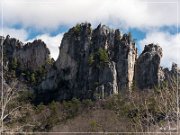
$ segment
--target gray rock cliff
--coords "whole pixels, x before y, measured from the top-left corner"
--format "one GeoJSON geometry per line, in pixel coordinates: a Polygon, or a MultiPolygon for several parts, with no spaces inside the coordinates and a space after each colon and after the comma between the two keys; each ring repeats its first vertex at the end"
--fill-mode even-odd
{"type": "Polygon", "coordinates": [[[135,79],[137,87],[141,89],[145,89],[152,88],[157,85],[160,85],[161,83],[164,79],[164,74],[160,66],[160,62],[162,57],[162,48],[160,46],[152,44],[150,44],[145,46],[143,51],[137,60],[136,65],[136,73],[135,79]]]}
{"type": "Polygon", "coordinates": [[[20,69],[25,70],[27,69],[32,70],[34,71],[39,69],[41,67],[46,64],[50,57],[50,53],[44,42],[40,40],[36,40],[31,43],[24,44],[18,40],[14,38],[10,38],[10,36],[7,36],[4,41],[3,44],[3,52],[6,59],[11,63],[12,61],[16,61],[20,69]]]}
{"type": "Polygon", "coordinates": [[[11,71],[16,71],[17,78],[23,76],[20,74],[25,74],[25,78],[27,82],[37,86],[35,89],[39,102],[43,100],[66,100],[74,98],[85,99],[89,98],[94,99],[105,98],[112,95],[126,92],[132,89],[133,85],[136,85],[137,89],[150,89],[156,86],[160,86],[163,81],[176,74],[179,74],[179,70],[176,64],[173,64],[171,71],[164,69],[160,66],[162,55],[162,49],[160,46],[153,44],[146,45],[138,58],[137,53],[137,49],[135,43],[132,38],[130,33],[128,34],[122,34],[118,29],[114,30],[104,25],[99,25],[93,30],[90,23],[81,23],[73,27],[67,32],[64,35],[59,49],[60,51],[58,59],[55,62],[50,59],[50,53],[44,42],[40,40],[36,40],[31,43],[24,44],[15,38],[10,38],[8,35],[3,41],[2,39],[5,58],[6,59],[4,63],[10,68],[14,63],[16,68],[13,67],[11,71]],[[23,72],[29,70],[33,72],[23,72]]]}
{"type": "Polygon", "coordinates": [[[117,94],[121,91],[126,89],[130,89],[134,78],[134,70],[135,62],[137,58],[137,50],[134,42],[130,39],[130,35],[125,34],[122,36],[119,30],[114,30],[104,25],[99,25],[93,31],[89,23],[82,23],[72,28],[66,33],[65,33],[61,43],[59,56],[55,64],[57,69],[50,72],[40,86],[40,88],[43,91],[54,89],[52,90],[57,90],[60,96],[57,97],[60,99],[66,99],[74,97],[81,98],[104,98],[113,94],[117,94]]]}

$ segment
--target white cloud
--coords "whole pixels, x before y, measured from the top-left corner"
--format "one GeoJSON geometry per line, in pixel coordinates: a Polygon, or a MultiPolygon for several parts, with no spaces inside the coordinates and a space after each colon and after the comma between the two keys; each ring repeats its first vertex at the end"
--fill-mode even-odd
{"type": "Polygon", "coordinates": [[[9,28],[5,27],[7,28],[3,28],[3,32],[2,29],[1,30],[2,32],[1,32],[3,36],[9,35],[14,38],[16,38],[23,42],[27,39],[28,35],[29,34],[25,31],[27,30],[21,29],[9,28]]]}
{"type": "Polygon", "coordinates": [[[179,56],[180,48],[180,34],[178,34],[172,35],[166,32],[153,31],[155,32],[151,32],[147,33],[146,38],[140,41],[139,44],[140,44],[142,48],[140,49],[143,49],[144,45],[146,45],[150,43],[153,43],[158,44],[162,47],[163,51],[163,55],[161,65],[165,67],[169,67],[170,69],[172,62],[178,63],[176,64],[180,65],[180,54],[179,56]]]}
{"type": "MultiPolygon", "coordinates": [[[[12,25],[17,23],[21,23],[25,27],[29,27],[33,26],[42,29],[55,29],[59,26],[64,24],[65,25],[74,25],[75,23],[87,21],[92,23],[94,26],[101,22],[103,23],[107,23],[111,24],[112,23],[119,26],[128,27],[135,27],[140,28],[165,26],[176,25],[177,21],[177,3],[160,3],[160,0],[156,0],[156,4],[153,0],[151,0],[154,3],[150,3],[150,0],[146,1],[144,0],[30,0],[5,0],[3,5],[4,9],[4,21],[6,25],[12,25]]],[[[168,2],[173,2],[176,0],[172,0],[168,2]]],[[[178,23],[180,24],[180,19],[178,23]]]]}
{"type": "MultiPolygon", "coordinates": [[[[86,21],[91,22],[95,26],[99,23],[108,24],[112,26],[119,27],[127,28],[131,27],[141,29],[145,28],[149,30],[153,27],[156,29],[163,26],[175,26],[180,23],[180,18],[178,21],[177,10],[177,3],[174,3],[178,0],[163,0],[164,3],[160,0],[0,0],[1,2],[3,1],[3,20],[5,28],[5,34],[9,34],[13,37],[18,38],[23,41],[27,41],[27,32],[22,29],[11,29],[6,27],[12,26],[15,24],[22,24],[23,29],[34,27],[41,30],[47,29],[48,30],[55,30],[58,26],[65,25],[74,25],[78,23],[86,21]]],[[[172,35],[168,33],[158,32],[152,31],[147,34],[145,39],[141,41],[141,45],[148,44],[152,42],[160,44],[164,50],[164,54],[162,62],[162,66],[170,66],[172,61],[177,61],[177,52],[179,51],[180,41],[179,42],[180,36],[178,35],[172,35]]],[[[53,37],[47,34],[43,34],[36,37],[37,38],[41,38],[47,45],[51,51],[52,57],[57,58],[59,52],[58,48],[61,42],[62,34],[53,37]]],[[[180,65],[180,61],[176,63],[180,65]]]]}
{"type": "Polygon", "coordinates": [[[51,36],[48,34],[39,35],[32,39],[25,42],[31,42],[36,39],[40,39],[45,42],[50,51],[51,55],[51,57],[52,57],[56,60],[59,54],[59,48],[63,35],[63,33],[61,33],[55,36],[51,36]]]}

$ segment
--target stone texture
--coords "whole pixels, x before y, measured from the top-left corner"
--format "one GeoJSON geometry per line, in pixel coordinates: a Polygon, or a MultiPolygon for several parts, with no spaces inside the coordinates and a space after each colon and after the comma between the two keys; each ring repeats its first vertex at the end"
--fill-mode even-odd
{"type": "Polygon", "coordinates": [[[43,41],[39,40],[36,40],[31,43],[28,43],[23,46],[19,49],[15,49],[17,50],[13,53],[13,57],[16,57],[18,61],[20,64],[20,68],[25,69],[37,70],[38,69],[45,65],[46,65],[47,62],[50,58],[49,54],[50,54],[49,50],[46,46],[46,45],[43,41]]]}
{"type": "Polygon", "coordinates": [[[137,50],[135,46],[135,44],[130,38],[127,34],[124,34],[122,38],[117,40],[115,46],[115,62],[117,63],[117,67],[116,67],[118,75],[118,87],[120,91],[125,91],[123,90],[131,89],[132,83],[133,83],[134,75],[134,68],[137,57],[137,50]]]}
{"type": "Polygon", "coordinates": [[[143,51],[142,53],[137,60],[136,69],[136,79],[135,77],[136,84],[138,88],[143,89],[153,88],[155,86],[160,85],[160,84],[163,80],[164,77],[163,76],[162,69],[160,67],[160,61],[162,57],[162,48],[160,46],[152,44],[150,44],[145,46],[143,51]]]}
{"type": "MultiPolygon", "coordinates": [[[[162,56],[162,49],[160,46],[152,44],[146,45],[142,53],[137,58],[137,49],[135,43],[132,39],[131,34],[122,34],[118,29],[114,30],[104,25],[99,24],[95,29],[91,29],[91,24],[87,23],[82,23],[73,27],[66,33],[64,35],[59,49],[60,51],[58,59],[46,71],[44,75],[39,80],[36,90],[40,102],[43,100],[65,100],[72,99],[73,97],[81,99],[88,99],[86,98],[94,99],[105,98],[114,94],[123,93],[131,89],[134,84],[140,89],[149,89],[161,85],[162,82],[170,76],[177,74],[179,70],[176,64],[173,64],[171,71],[161,68],[160,63],[162,56]]],[[[18,60],[19,68],[23,70],[30,70],[35,71],[39,69],[40,67],[45,66],[49,58],[50,53],[44,42],[40,40],[36,40],[31,43],[24,44],[17,39],[7,36],[3,41],[4,53],[8,61],[10,62],[15,58],[18,60]]]]}
{"type": "Polygon", "coordinates": [[[91,42],[90,51],[89,55],[94,55],[94,62],[89,68],[89,80],[88,78],[89,86],[88,88],[91,92],[92,90],[93,98],[104,98],[113,94],[117,94],[118,93],[117,78],[116,63],[113,61],[112,60],[114,44],[114,39],[115,35],[114,30],[113,30],[106,26],[99,24],[97,28],[93,30],[91,42]],[[108,57],[107,61],[103,61],[99,60],[99,55],[100,50],[107,53],[108,57]]]}
{"type": "Polygon", "coordinates": [[[7,57],[7,61],[12,62],[14,58],[15,60],[16,58],[19,68],[22,70],[27,70],[27,69],[35,71],[35,70],[39,70],[38,69],[46,64],[50,57],[49,55],[50,53],[44,42],[40,40],[36,40],[31,43],[24,44],[18,40],[14,38],[10,38],[10,36],[7,36],[5,40],[4,39],[3,48],[5,50],[3,50],[5,57],[6,59],[7,57]]]}
{"type": "Polygon", "coordinates": [[[74,97],[81,98],[81,99],[86,98],[96,99],[97,98],[104,98],[113,94],[117,94],[121,91],[126,89],[130,89],[134,78],[134,69],[135,61],[137,57],[137,50],[134,43],[127,34],[121,35],[119,30],[114,30],[104,25],[98,25],[93,31],[89,23],[82,23],[72,28],[66,33],[65,33],[61,43],[59,56],[55,64],[57,69],[49,73],[46,78],[42,83],[39,88],[40,90],[45,91],[52,90],[57,92],[59,96],[57,96],[58,100],[67,99],[74,97]],[[92,61],[90,64],[89,60],[92,56],[92,61]]]}
{"type": "Polygon", "coordinates": [[[96,88],[97,92],[95,93],[101,93],[99,94],[103,97],[101,98],[104,98],[110,95],[117,94],[118,94],[118,92],[117,77],[116,66],[115,62],[109,62],[109,63],[100,69],[99,77],[99,81],[97,82],[101,85],[97,87],[96,88]]]}

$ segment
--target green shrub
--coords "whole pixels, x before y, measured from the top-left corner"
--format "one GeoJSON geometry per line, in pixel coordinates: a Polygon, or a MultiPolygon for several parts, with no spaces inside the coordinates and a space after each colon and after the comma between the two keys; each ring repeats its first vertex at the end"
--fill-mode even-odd
{"type": "Polygon", "coordinates": [[[104,62],[102,63],[107,62],[109,61],[109,59],[108,55],[107,50],[103,49],[104,48],[99,48],[98,53],[99,58],[100,62],[104,62]]]}
{"type": "Polygon", "coordinates": [[[30,79],[31,83],[35,83],[36,82],[36,78],[34,73],[32,73],[30,77],[30,79]]]}
{"type": "Polygon", "coordinates": [[[48,118],[47,122],[50,127],[52,127],[52,126],[57,124],[59,122],[58,109],[59,103],[54,101],[52,101],[48,106],[51,112],[51,114],[48,118]]]}
{"type": "Polygon", "coordinates": [[[94,131],[92,132],[97,131],[99,130],[100,127],[101,129],[101,125],[95,120],[91,120],[89,124],[91,129],[91,131],[94,131]]]}
{"type": "Polygon", "coordinates": [[[107,50],[103,49],[104,48],[99,48],[98,51],[97,51],[94,53],[89,55],[88,62],[89,65],[91,65],[95,63],[96,63],[96,66],[99,67],[100,67],[100,63],[105,63],[109,61],[109,58],[107,50]]]}
{"type": "Polygon", "coordinates": [[[64,101],[63,104],[65,113],[66,111],[67,117],[68,118],[72,118],[78,114],[80,109],[80,106],[81,104],[79,100],[75,98],[74,98],[70,101],[64,101]]]}
{"type": "Polygon", "coordinates": [[[36,112],[39,113],[43,111],[44,109],[45,111],[46,106],[42,103],[40,103],[36,108],[36,112]]]}
{"type": "Polygon", "coordinates": [[[93,103],[91,99],[86,99],[82,101],[82,104],[84,108],[88,108],[93,106],[93,103]]]}
{"type": "Polygon", "coordinates": [[[58,111],[58,102],[53,101],[48,105],[51,111],[55,113],[59,112],[58,111]]]}
{"type": "Polygon", "coordinates": [[[73,30],[75,34],[79,34],[81,30],[81,28],[80,24],[77,24],[74,28],[73,26],[73,30]]]}
{"type": "Polygon", "coordinates": [[[91,65],[94,63],[94,55],[92,54],[91,53],[88,59],[88,64],[91,65]]]}
{"type": "Polygon", "coordinates": [[[27,91],[23,91],[19,93],[19,97],[18,98],[19,102],[31,102],[35,97],[34,93],[30,91],[26,90],[27,91]]]}
{"type": "Polygon", "coordinates": [[[18,62],[16,58],[14,58],[12,59],[11,68],[15,70],[17,68],[18,64],[18,62]]]}
{"type": "Polygon", "coordinates": [[[46,62],[47,64],[52,65],[53,65],[54,61],[54,59],[53,58],[49,58],[51,57],[49,56],[46,62]]]}

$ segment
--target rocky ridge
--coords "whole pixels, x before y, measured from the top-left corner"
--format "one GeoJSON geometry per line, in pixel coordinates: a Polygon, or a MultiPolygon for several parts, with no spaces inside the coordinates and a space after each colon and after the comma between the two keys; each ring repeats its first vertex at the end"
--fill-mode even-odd
{"type": "Polygon", "coordinates": [[[45,43],[44,42],[40,40],[36,40],[31,43],[29,42],[25,44],[24,44],[18,40],[14,38],[10,38],[9,34],[5,39],[3,44],[4,48],[4,50],[3,51],[6,56],[6,57],[9,61],[10,62],[14,60],[19,64],[19,68],[22,69],[36,70],[42,66],[45,65],[46,61],[48,61],[50,53],[49,49],[47,48],[45,43]]]}
{"type": "Polygon", "coordinates": [[[45,74],[36,85],[36,91],[40,97],[46,100],[56,99],[57,100],[71,99],[74,97],[82,99],[90,98],[91,99],[95,99],[104,98],[111,95],[125,92],[131,90],[134,86],[139,89],[150,89],[156,86],[160,86],[163,81],[168,79],[174,74],[179,72],[177,65],[173,64],[172,70],[163,69],[160,65],[163,51],[160,46],[153,44],[146,45],[143,51],[138,58],[137,53],[137,49],[135,43],[132,38],[130,33],[128,34],[122,34],[118,29],[114,30],[104,25],[99,25],[94,29],[91,28],[91,24],[87,23],[83,23],[75,26],[65,33],[60,46],[60,51],[58,59],[55,62],[49,58],[50,53],[44,42],[40,40],[35,40],[34,42],[25,44],[13,38],[7,36],[3,42],[4,54],[6,59],[5,62],[8,67],[10,67],[14,61],[18,62],[18,69],[24,70],[39,71],[39,68],[44,67],[46,70],[45,74]]]}
{"type": "Polygon", "coordinates": [[[40,83],[45,75],[50,69],[52,65],[53,59],[50,58],[50,52],[46,45],[43,41],[39,40],[36,40],[31,43],[29,42],[25,44],[24,44],[20,41],[14,38],[10,38],[9,34],[8,36],[7,34],[6,38],[2,37],[1,38],[2,44],[1,49],[1,53],[3,48],[3,63],[4,77],[7,83],[11,83],[13,79],[17,78],[21,81],[27,83],[25,84],[30,85],[34,88],[38,83],[40,83]]]}
{"type": "Polygon", "coordinates": [[[59,89],[60,99],[68,99],[73,97],[82,98],[103,98],[110,95],[115,94],[130,88],[133,81],[134,75],[134,71],[135,61],[137,58],[137,50],[134,42],[130,40],[130,35],[125,34],[121,35],[119,30],[114,30],[104,25],[99,25],[96,29],[92,30],[90,24],[85,23],[76,26],[72,28],[64,35],[60,48],[60,54],[55,64],[58,70],[54,71],[55,77],[50,72],[51,76],[50,79],[45,80],[40,86],[40,88],[44,89],[59,89]],[[56,76],[59,75],[59,77],[56,76]]]}

